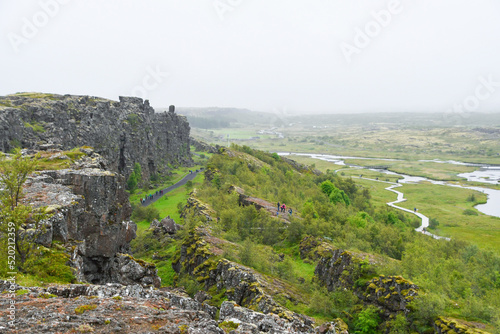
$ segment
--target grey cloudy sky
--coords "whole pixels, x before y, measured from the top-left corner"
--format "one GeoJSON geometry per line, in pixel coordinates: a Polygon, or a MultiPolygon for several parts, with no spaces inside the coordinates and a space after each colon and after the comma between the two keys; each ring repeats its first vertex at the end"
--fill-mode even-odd
{"type": "Polygon", "coordinates": [[[117,100],[119,95],[137,95],[150,99],[152,106],[239,107],[262,111],[282,111],[303,113],[389,111],[500,111],[500,0],[197,0],[0,0],[0,95],[26,91],[95,95],[117,100]]]}

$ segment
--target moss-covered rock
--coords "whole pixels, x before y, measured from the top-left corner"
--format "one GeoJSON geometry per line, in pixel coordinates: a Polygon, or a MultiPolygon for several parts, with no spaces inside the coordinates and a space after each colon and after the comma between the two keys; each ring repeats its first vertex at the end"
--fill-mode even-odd
{"type": "Polygon", "coordinates": [[[434,324],[435,333],[440,334],[486,334],[490,333],[478,328],[477,328],[476,324],[471,323],[463,320],[446,317],[438,317],[434,324]]]}

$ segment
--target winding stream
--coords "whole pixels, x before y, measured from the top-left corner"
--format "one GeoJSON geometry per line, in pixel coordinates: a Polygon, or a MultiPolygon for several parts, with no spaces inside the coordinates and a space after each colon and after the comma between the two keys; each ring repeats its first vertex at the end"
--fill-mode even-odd
{"type": "MultiPolygon", "coordinates": [[[[398,175],[404,178],[399,180],[399,184],[410,183],[416,183],[425,181],[434,184],[475,190],[487,194],[487,202],[484,204],[479,204],[474,207],[481,212],[491,216],[500,217],[500,190],[493,189],[475,186],[462,186],[442,181],[437,181],[426,178],[401,174],[385,170],[375,170],[377,171],[392,175],[398,175]]],[[[491,165],[467,163],[451,160],[447,161],[433,160],[419,160],[425,162],[431,162],[471,166],[480,168],[479,170],[469,173],[458,174],[458,176],[466,179],[469,181],[481,182],[491,184],[497,184],[500,180],[500,167],[491,165]]],[[[279,155],[285,156],[290,155],[307,156],[316,159],[325,161],[344,166],[346,165],[344,160],[349,159],[353,159],[391,161],[403,161],[396,159],[386,159],[344,156],[304,153],[300,153],[278,152],[279,155]]],[[[401,193],[390,187],[386,190],[392,191],[396,193],[401,193]]],[[[425,227],[422,224],[421,228],[425,227]]],[[[394,204],[397,202],[390,202],[394,204]]]]}

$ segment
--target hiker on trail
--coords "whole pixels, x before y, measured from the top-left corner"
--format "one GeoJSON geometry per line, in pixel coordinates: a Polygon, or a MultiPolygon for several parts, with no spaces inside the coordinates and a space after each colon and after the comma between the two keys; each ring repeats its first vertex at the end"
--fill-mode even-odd
{"type": "Polygon", "coordinates": [[[280,202],[277,203],[278,213],[280,209],[281,208],[280,203],[280,202]]]}
{"type": "Polygon", "coordinates": [[[415,206],[414,211],[415,213],[417,210],[415,206]]]}
{"type": "Polygon", "coordinates": [[[290,207],[289,212],[288,210],[290,217],[292,214],[292,210],[290,207]]]}

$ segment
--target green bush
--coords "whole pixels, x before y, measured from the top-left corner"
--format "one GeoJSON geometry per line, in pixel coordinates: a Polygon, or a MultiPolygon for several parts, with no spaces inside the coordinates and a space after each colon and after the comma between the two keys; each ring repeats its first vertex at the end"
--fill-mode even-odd
{"type": "Polygon", "coordinates": [[[144,221],[151,222],[155,219],[160,219],[160,213],[158,209],[152,206],[148,206],[144,207],[141,205],[137,205],[133,210],[132,216],[132,220],[136,221],[137,222],[144,221]]]}
{"type": "Polygon", "coordinates": [[[463,215],[476,216],[478,216],[477,210],[476,212],[474,209],[466,209],[463,211],[463,215]]]}
{"type": "Polygon", "coordinates": [[[361,311],[357,316],[354,323],[355,329],[354,333],[359,334],[368,334],[381,333],[377,329],[380,323],[379,310],[374,306],[371,305],[361,311]]]}

